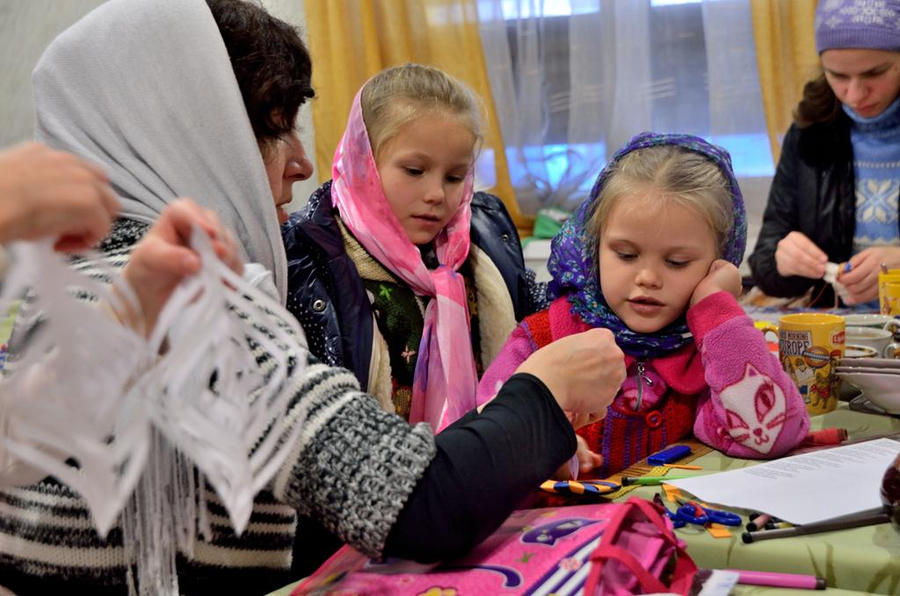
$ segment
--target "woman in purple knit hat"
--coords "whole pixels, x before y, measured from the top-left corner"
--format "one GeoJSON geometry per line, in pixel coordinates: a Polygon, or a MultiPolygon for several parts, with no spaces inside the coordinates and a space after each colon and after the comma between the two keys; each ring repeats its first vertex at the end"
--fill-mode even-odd
{"type": "Polygon", "coordinates": [[[781,156],[770,192],[762,228],[750,264],[756,284],[767,294],[780,297],[801,296],[810,291],[812,302],[827,306],[833,299],[822,281],[828,262],[843,263],[837,280],[847,288],[842,297],[845,305],[863,305],[877,299],[877,278],[880,267],[900,268],[900,231],[898,227],[898,186],[900,182],[900,19],[900,0],[820,0],[815,18],[815,40],[821,63],[821,73],[805,85],[802,99],[794,113],[795,120],[784,139],[781,156]]]}

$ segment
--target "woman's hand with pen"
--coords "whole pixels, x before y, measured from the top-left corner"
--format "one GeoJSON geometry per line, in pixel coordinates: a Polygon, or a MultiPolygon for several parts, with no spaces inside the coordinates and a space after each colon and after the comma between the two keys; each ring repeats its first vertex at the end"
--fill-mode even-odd
{"type": "Polygon", "coordinates": [[[900,266],[900,247],[889,247],[885,246],[868,248],[854,255],[848,262],[850,267],[849,271],[842,273],[838,279],[846,288],[850,295],[843,300],[848,305],[862,304],[878,298],[878,275],[883,262],[888,269],[900,266]]]}

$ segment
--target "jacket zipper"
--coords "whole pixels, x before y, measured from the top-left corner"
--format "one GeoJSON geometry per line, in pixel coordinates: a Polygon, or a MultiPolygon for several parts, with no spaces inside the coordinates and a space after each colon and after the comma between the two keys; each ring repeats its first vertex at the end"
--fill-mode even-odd
{"type": "Polygon", "coordinates": [[[637,401],[635,407],[635,411],[640,411],[642,403],[644,390],[644,382],[648,387],[652,387],[653,383],[652,379],[645,373],[645,361],[637,361],[637,378],[638,392],[637,401]]]}

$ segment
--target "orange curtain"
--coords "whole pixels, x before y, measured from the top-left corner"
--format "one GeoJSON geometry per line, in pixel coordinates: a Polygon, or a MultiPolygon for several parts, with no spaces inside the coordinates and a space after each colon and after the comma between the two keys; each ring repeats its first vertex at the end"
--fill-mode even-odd
{"type": "Polygon", "coordinates": [[[502,199],[518,227],[529,230],[533,220],[520,212],[510,181],[502,137],[494,106],[480,39],[476,0],[305,0],[309,47],[313,63],[313,83],[318,97],[313,101],[313,119],[315,130],[315,155],[320,181],[330,179],[333,152],[343,133],[353,98],[365,81],[384,68],[408,62],[427,64],[441,69],[467,83],[484,101],[486,118],[484,151],[490,151],[494,156],[495,184],[488,190],[502,199]]]}
{"type": "Polygon", "coordinates": [[[801,98],[804,84],[818,73],[819,59],[815,50],[814,31],[814,18],[817,0],[750,0],[761,91],[773,157],[776,163],[780,155],[781,142],[792,121],[792,113],[801,98]]]}

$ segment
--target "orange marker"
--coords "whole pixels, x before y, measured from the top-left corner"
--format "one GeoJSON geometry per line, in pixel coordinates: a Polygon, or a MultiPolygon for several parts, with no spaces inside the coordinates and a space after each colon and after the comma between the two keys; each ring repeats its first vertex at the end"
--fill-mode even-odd
{"type": "Polygon", "coordinates": [[[668,468],[673,468],[689,470],[703,470],[702,466],[695,465],[673,464],[664,464],[663,467],[668,468]]]}
{"type": "Polygon", "coordinates": [[[663,488],[666,494],[668,501],[673,503],[677,502],[677,498],[682,496],[680,489],[672,485],[666,484],[662,484],[663,488]]]}

